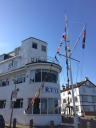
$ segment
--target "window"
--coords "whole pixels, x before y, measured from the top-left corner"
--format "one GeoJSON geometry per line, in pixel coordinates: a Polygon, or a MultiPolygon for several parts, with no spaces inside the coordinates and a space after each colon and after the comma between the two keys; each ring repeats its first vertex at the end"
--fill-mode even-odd
{"type": "Polygon", "coordinates": [[[34,43],[33,41],[32,48],[38,49],[37,48],[37,43],[34,43]]]}
{"type": "Polygon", "coordinates": [[[55,114],[58,114],[58,99],[54,99],[54,106],[55,114]]]}
{"type": "Polygon", "coordinates": [[[66,103],[66,99],[63,99],[63,103],[66,103]]]}
{"type": "Polygon", "coordinates": [[[18,61],[14,61],[14,67],[17,67],[18,61]]]}
{"type": "Polygon", "coordinates": [[[54,113],[53,108],[53,99],[52,98],[48,98],[48,114],[53,114],[54,113]]]}
{"type": "Polygon", "coordinates": [[[34,107],[33,110],[33,114],[40,114],[40,98],[36,99],[33,107],[34,107]]]}
{"type": "Polygon", "coordinates": [[[65,93],[63,93],[63,96],[65,96],[65,93]]]}
{"type": "MultiPolygon", "coordinates": [[[[16,82],[17,80],[16,84],[22,83],[25,82],[25,75],[20,76],[16,77],[15,78],[16,82]]],[[[14,83],[15,85],[15,82],[14,83]]]]}
{"type": "Polygon", "coordinates": [[[42,44],[42,51],[46,52],[46,46],[43,46],[42,44]]]}
{"type": "Polygon", "coordinates": [[[59,113],[57,114],[61,114],[61,99],[58,99],[58,105],[59,113]]]}
{"type": "Polygon", "coordinates": [[[31,70],[30,73],[30,83],[36,82],[35,81],[35,70],[31,70]]]}
{"type": "Polygon", "coordinates": [[[88,96],[82,96],[82,101],[86,101],[84,102],[88,101],[88,96]]]}
{"type": "Polygon", "coordinates": [[[70,102],[72,102],[72,98],[70,98],[70,102]]]}
{"type": "Polygon", "coordinates": [[[36,69],[35,72],[35,82],[41,82],[41,69],[36,69]]]}
{"type": "Polygon", "coordinates": [[[4,55],[0,56],[0,61],[3,61],[4,59],[4,55]]]}
{"type": "Polygon", "coordinates": [[[93,102],[96,102],[96,97],[94,95],[93,100],[93,102]]]}
{"type": "Polygon", "coordinates": [[[92,92],[95,93],[95,89],[92,89],[92,92]]]}
{"type": "Polygon", "coordinates": [[[79,111],[79,106],[76,106],[76,111],[79,111]]]}
{"type": "MultiPolygon", "coordinates": [[[[53,98],[40,98],[42,99],[38,98],[39,99],[36,98],[34,105],[30,105],[29,109],[27,110],[27,114],[61,114],[61,99],[53,98]]],[[[29,98],[28,101],[29,101],[28,104],[30,104],[32,100],[32,98],[29,98]]],[[[20,105],[19,106],[20,102],[18,101],[19,102],[18,105],[19,107],[20,105]]]]}
{"type": "Polygon", "coordinates": [[[44,81],[45,79],[46,74],[48,74],[46,79],[46,82],[53,82],[53,83],[57,83],[58,84],[58,72],[55,71],[51,71],[51,74],[49,73],[50,71],[48,69],[42,69],[42,72],[41,72],[41,69],[35,69],[35,70],[32,70],[30,71],[30,83],[33,83],[33,82],[41,82],[41,76],[42,76],[42,81],[44,81]],[[49,73],[49,74],[48,73],[49,73]]]}
{"type": "Polygon", "coordinates": [[[43,98],[41,98],[41,114],[47,114],[47,99],[43,98]]]}
{"type": "Polygon", "coordinates": [[[19,48],[15,50],[15,55],[18,55],[20,50],[20,48],[19,48]]]}
{"type": "Polygon", "coordinates": [[[12,66],[12,61],[10,64],[9,62],[8,69],[9,70],[10,70],[12,66]]]}
{"type": "Polygon", "coordinates": [[[6,104],[6,100],[0,100],[0,108],[5,108],[6,104]]]}
{"type": "Polygon", "coordinates": [[[84,111],[90,111],[90,106],[84,106],[84,111]]]}
{"type": "Polygon", "coordinates": [[[23,106],[23,99],[16,99],[16,101],[14,103],[13,108],[22,108],[23,106]]]}
{"type": "Polygon", "coordinates": [[[84,94],[86,92],[85,88],[82,88],[84,94]]]}
{"type": "Polygon", "coordinates": [[[0,87],[3,87],[9,85],[9,80],[7,79],[3,80],[1,80],[0,83],[0,87]]]}
{"type": "Polygon", "coordinates": [[[44,81],[46,74],[49,73],[46,79],[46,82],[51,82],[59,84],[58,83],[58,72],[54,71],[53,72],[52,70],[50,75],[49,70],[45,69],[42,69],[42,81],[44,81]]]}
{"type": "Polygon", "coordinates": [[[79,101],[78,100],[77,96],[76,98],[75,96],[75,102],[79,101]]]}

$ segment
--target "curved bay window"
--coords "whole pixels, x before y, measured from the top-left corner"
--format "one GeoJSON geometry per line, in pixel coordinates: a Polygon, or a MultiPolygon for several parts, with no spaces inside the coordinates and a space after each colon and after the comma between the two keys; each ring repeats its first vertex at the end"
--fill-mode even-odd
{"type": "MultiPolygon", "coordinates": [[[[27,114],[61,114],[61,99],[55,98],[37,98],[35,101],[34,105],[32,106],[31,104],[27,112],[27,114]]],[[[31,102],[32,98],[29,98],[28,101],[29,101],[28,104],[31,102]]]]}
{"type": "Polygon", "coordinates": [[[35,82],[41,82],[41,69],[36,69],[35,72],[35,82]]]}
{"type": "Polygon", "coordinates": [[[49,71],[50,70],[42,69],[42,81],[44,81],[46,74],[49,73],[46,79],[46,82],[51,82],[59,84],[58,83],[58,72],[52,70],[50,74],[49,71]]]}
{"type": "Polygon", "coordinates": [[[47,69],[41,69],[43,70],[39,69],[34,69],[36,70],[31,70],[30,73],[30,83],[37,82],[43,82],[45,78],[46,74],[48,74],[46,80],[45,81],[47,82],[51,82],[59,84],[58,83],[58,72],[52,70],[51,73],[49,73],[50,71],[47,69]],[[42,78],[41,79],[41,77],[42,77],[42,78]]]}

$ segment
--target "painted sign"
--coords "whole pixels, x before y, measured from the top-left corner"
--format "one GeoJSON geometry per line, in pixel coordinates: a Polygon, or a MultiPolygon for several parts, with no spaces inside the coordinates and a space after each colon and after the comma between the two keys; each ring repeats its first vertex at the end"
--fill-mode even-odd
{"type": "Polygon", "coordinates": [[[12,101],[16,101],[17,91],[15,89],[12,93],[12,101]]]}
{"type": "Polygon", "coordinates": [[[45,87],[47,86],[43,87],[43,88],[42,92],[49,93],[59,94],[60,93],[58,88],[52,87],[45,87]]]}

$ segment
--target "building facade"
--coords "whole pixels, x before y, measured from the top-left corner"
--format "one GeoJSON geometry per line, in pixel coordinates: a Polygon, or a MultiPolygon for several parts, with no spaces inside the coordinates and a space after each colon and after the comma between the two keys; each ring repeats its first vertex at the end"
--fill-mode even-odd
{"type": "MultiPolygon", "coordinates": [[[[90,81],[89,80],[86,76],[84,79],[84,81],[77,83],[73,85],[74,89],[74,93],[75,101],[76,111],[79,116],[83,116],[84,115],[84,111],[96,111],[96,86],[90,81]]],[[[72,94],[72,90],[71,85],[68,89],[68,85],[62,87],[64,88],[61,91],[61,113],[68,115],[73,115],[73,101],[72,94]]]]}
{"type": "Polygon", "coordinates": [[[7,54],[4,54],[0,56],[0,114],[4,115],[5,122],[10,122],[10,118],[12,109],[11,96],[12,92],[15,88],[18,89],[16,100],[14,103],[13,110],[13,118],[16,118],[18,123],[22,124],[26,124],[28,125],[30,121],[30,119],[33,119],[33,122],[38,125],[46,125],[52,120],[53,120],[55,124],[59,124],[61,121],[61,109],[60,94],[59,73],[61,72],[61,68],[57,61],[55,61],[52,57],[48,57],[47,54],[47,43],[45,42],[32,37],[29,38],[21,42],[21,46],[17,48],[13,51],[7,54]],[[51,68],[51,72],[48,76],[45,82],[44,87],[45,88],[41,89],[39,98],[35,100],[34,106],[30,105],[30,106],[26,113],[27,114],[23,114],[25,109],[31,101],[35,94],[41,86],[47,73],[49,72],[50,66],[51,68]],[[14,83],[13,79],[14,80],[16,81],[14,83]]]}

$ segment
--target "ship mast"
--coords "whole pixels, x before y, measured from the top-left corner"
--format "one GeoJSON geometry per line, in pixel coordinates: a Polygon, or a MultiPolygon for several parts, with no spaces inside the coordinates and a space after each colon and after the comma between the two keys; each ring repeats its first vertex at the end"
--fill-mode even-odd
{"type": "Polygon", "coordinates": [[[68,24],[66,12],[66,6],[65,8],[65,13],[66,23],[67,33],[68,39],[67,43],[68,47],[68,54],[69,62],[70,76],[72,89],[73,105],[74,113],[74,122],[75,128],[78,128],[78,114],[76,112],[75,100],[74,95],[73,84],[72,75],[71,67],[71,63],[70,59],[72,58],[70,58],[77,44],[84,29],[86,25],[86,23],[84,26],[77,41],[70,55],[70,50],[69,39],[68,28],[68,24]]]}

